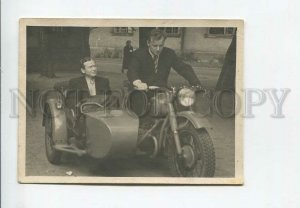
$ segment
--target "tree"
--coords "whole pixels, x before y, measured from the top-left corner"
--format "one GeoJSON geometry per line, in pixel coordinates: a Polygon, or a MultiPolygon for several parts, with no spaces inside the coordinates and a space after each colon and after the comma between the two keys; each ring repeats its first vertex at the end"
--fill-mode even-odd
{"type": "Polygon", "coordinates": [[[80,66],[79,61],[80,58],[86,56],[90,56],[89,39],[90,28],[86,27],[75,28],[67,27],[41,27],[40,30],[41,35],[40,40],[40,64],[41,68],[40,70],[40,74],[49,78],[56,78],[55,71],[58,70],[67,70],[75,68],[75,69],[80,66]],[[71,42],[74,44],[69,44],[71,42]]]}
{"type": "Polygon", "coordinates": [[[229,89],[235,89],[235,85],[236,69],[236,33],[235,33],[232,39],[232,41],[226,53],[223,66],[221,72],[216,86],[216,90],[229,89]]]}

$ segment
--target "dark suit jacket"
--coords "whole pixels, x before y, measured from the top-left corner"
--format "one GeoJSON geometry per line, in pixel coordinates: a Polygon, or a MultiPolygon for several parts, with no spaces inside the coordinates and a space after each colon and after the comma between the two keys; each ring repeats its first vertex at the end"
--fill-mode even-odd
{"type": "Polygon", "coordinates": [[[155,74],[155,69],[154,62],[148,48],[140,48],[133,52],[131,61],[129,65],[129,69],[127,75],[131,85],[134,80],[140,79],[143,82],[147,83],[147,85],[162,86],[166,87],[171,67],[179,74],[187,80],[192,85],[200,85],[200,82],[196,75],[191,66],[187,64],[180,60],[172,49],[164,47],[159,57],[158,64],[158,68],[155,74]]]}
{"type": "MultiPolygon", "coordinates": [[[[67,98],[67,104],[70,108],[71,107],[75,106],[78,102],[86,98],[87,98],[91,97],[89,93],[88,85],[84,76],[81,77],[72,79],[69,82],[69,92],[67,98]]],[[[96,76],[95,81],[96,95],[103,95],[105,94],[109,96],[110,92],[109,80],[105,78],[96,76]]]]}
{"type": "Polygon", "coordinates": [[[132,46],[125,46],[123,50],[123,63],[122,68],[124,69],[128,69],[129,64],[132,56],[133,48],[132,46]]]}

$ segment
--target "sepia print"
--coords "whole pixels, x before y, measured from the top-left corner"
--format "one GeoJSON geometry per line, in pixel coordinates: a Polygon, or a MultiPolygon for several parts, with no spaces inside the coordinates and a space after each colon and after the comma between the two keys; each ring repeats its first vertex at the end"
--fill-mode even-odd
{"type": "MultiPolygon", "coordinates": [[[[20,19],[19,98],[19,151],[18,157],[19,183],[84,183],[107,184],[243,184],[243,171],[242,118],[236,115],[236,100],[242,88],[243,20],[187,20],[63,19],[20,19]]],[[[244,100],[239,95],[239,103],[244,100]]]]}

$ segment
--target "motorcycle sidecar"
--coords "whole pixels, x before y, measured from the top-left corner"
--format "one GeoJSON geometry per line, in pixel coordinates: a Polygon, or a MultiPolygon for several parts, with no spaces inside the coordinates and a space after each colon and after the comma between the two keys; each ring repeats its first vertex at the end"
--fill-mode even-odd
{"type": "Polygon", "coordinates": [[[59,164],[62,152],[66,152],[80,155],[88,155],[97,159],[120,158],[125,158],[135,154],[138,136],[139,120],[135,114],[126,110],[114,110],[104,109],[82,113],[85,118],[84,127],[86,129],[85,134],[86,144],[83,149],[79,149],[70,142],[72,136],[68,133],[72,127],[67,124],[69,119],[66,112],[71,110],[65,105],[66,96],[59,91],[54,90],[45,95],[43,126],[45,126],[45,132],[46,154],[49,162],[55,164],[59,164]]]}
{"type": "Polygon", "coordinates": [[[109,111],[99,111],[95,112],[85,113],[86,119],[86,150],[87,154],[95,158],[101,159],[106,158],[117,158],[131,156],[135,155],[138,136],[138,130],[139,122],[138,117],[133,114],[127,112],[123,110],[113,110],[109,111]]]}

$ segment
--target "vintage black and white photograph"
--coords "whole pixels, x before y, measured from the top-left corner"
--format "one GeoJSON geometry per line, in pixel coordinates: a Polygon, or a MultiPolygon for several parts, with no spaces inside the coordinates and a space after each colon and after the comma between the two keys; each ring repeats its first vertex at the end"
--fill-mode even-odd
{"type": "MultiPolygon", "coordinates": [[[[243,172],[242,119],[237,116],[237,96],[242,85],[243,21],[239,20],[132,20],[76,19],[20,19],[20,53],[19,94],[24,102],[19,102],[19,183],[52,183],[165,184],[243,184],[243,172]]],[[[238,98],[241,107],[242,98],[238,98]]]]}

